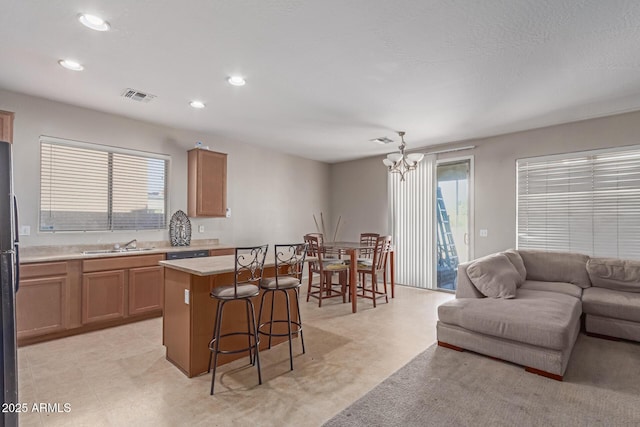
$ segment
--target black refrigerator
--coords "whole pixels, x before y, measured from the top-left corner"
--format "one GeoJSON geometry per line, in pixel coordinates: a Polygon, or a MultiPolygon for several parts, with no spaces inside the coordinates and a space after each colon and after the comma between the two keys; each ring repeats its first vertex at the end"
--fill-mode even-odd
{"type": "Polygon", "coordinates": [[[0,426],[18,426],[18,416],[14,406],[18,401],[17,353],[16,334],[15,295],[18,289],[19,275],[18,264],[19,266],[17,208],[13,191],[12,172],[12,144],[0,140],[0,286],[0,314],[2,325],[0,340],[0,363],[4,369],[0,378],[4,403],[0,415],[0,426]]]}

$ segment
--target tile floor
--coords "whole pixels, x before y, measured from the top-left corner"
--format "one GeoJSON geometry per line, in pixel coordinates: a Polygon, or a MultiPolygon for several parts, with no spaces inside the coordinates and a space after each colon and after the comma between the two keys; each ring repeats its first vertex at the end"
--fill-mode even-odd
{"type": "Polygon", "coordinates": [[[248,365],[245,358],[219,368],[215,396],[209,396],[210,374],[189,379],[165,359],[165,350],[161,343],[162,323],[160,318],[25,347],[19,349],[19,390],[21,403],[49,403],[70,404],[70,412],[28,412],[20,416],[20,426],[228,426],[318,426],[343,409],[435,342],[436,306],[453,298],[452,294],[397,286],[396,298],[373,309],[370,300],[359,300],[359,313],[351,314],[349,305],[335,299],[325,301],[320,309],[315,300],[301,303],[307,354],[301,354],[299,339],[294,339],[294,370],[289,372],[288,345],[284,343],[261,353],[263,384],[258,387],[256,368],[248,365]]]}

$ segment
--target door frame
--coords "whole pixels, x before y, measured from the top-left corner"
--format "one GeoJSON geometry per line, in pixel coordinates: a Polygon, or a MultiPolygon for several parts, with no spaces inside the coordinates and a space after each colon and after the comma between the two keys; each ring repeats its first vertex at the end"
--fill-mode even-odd
{"type": "MultiPolygon", "coordinates": [[[[436,159],[434,171],[433,187],[432,191],[434,200],[434,205],[432,229],[437,231],[437,200],[436,202],[438,181],[437,180],[437,166],[464,161],[469,161],[469,229],[468,233],[469,243],[469,260],[474,260],[475,232],[475,190],[474,167],[474,155],[467,155],[469,156],[449,157],[441,159],[436,159]]],[[[445,289],[438,288],[437,283],[437,268],[434,268],[432,280],[433,285],[432,289],[447,292],[452,292],[445,289]]],[[[434,232],[432,245],[435,251],[437,252],[437,232],[434,232]]],[[[437,253],[436,253],[433,259],[437,261],[437,253]]]]}

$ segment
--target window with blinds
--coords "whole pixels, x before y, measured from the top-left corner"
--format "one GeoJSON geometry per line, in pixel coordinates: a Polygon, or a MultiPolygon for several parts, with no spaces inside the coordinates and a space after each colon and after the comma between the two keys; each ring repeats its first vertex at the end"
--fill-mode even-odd
{"type": "Polygon", "coordinates": [[[517,160],[517,248],[578,252],[595,256],[640,259],[640,172],[640,145],[612,150],[602,150],[517,160]]]}
{"type": "Polygon", "coordinates": [[[167,185],[166,180],[169,160],[168,156],[53,138],[40,137],[41,155],[40,231],[48,232],[67,231],[103,231],[166,229],[167,195],[167,185]]]}

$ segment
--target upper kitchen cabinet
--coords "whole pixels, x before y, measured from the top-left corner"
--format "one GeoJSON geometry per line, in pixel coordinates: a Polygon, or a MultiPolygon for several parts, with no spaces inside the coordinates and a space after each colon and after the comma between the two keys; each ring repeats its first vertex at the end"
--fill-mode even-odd
{"type": "Polygon", "coordinates": [[[188,151],[188,216],[193,217],[224,217],[226,213],[227,169],[227,154],[201,149],[193,149],[188,151]]]}
{"type": "Polygon", "coordinates": [[[12,143],[13,141],[13,128],[14,112],[0,111],[0,141],[4,141],[12,143]]]}

